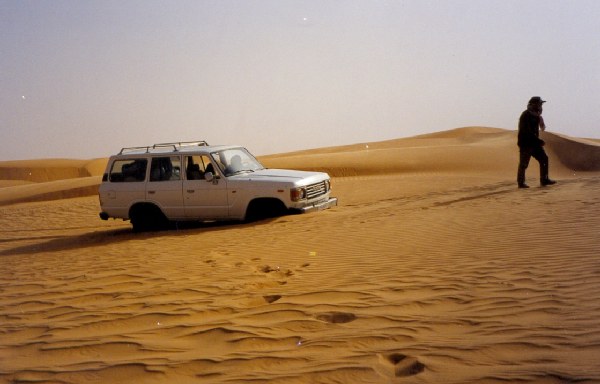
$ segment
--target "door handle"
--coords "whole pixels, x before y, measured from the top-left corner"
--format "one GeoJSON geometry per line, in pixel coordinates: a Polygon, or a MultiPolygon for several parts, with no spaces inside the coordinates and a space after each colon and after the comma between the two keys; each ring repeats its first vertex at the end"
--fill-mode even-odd
{"type": "Polygon", "coordinates": [[[192,189],[188,189],[187,192],[189,193],[193,193],[196,191],[192,189]]]}
{"type": "Polygon", "coordinates": [[[155,191],[148,191],[148,194],[155,194],[155,191]]]}

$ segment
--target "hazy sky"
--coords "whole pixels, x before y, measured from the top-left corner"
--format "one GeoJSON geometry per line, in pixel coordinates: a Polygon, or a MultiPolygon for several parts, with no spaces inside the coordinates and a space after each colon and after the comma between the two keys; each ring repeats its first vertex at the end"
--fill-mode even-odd
{"type": "Polygon", "coordinates": [[[0,160],[40,158],[84,158],[107,157],[124,147],[187,140],[206,140],[212,144],[242,144],[258,155],[286,151],[390,139],[473,125],[516,129],[516,122],[530,96],[539,95],[546,99],[544,115],[549,130],[577,137],[599,137],[596,130],[600,120],[600,1],[596,0],[514,0],[431,1],[321,0],[299,1],[273,0],[114,1],[0,0],[0,160]]]}

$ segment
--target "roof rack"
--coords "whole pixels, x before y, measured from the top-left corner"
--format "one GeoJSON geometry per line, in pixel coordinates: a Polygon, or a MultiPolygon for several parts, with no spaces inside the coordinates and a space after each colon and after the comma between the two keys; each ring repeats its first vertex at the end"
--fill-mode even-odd
{"type": "Polygon", "coordinates": [[[177,152],[180,148],[184,147],[193,146],[208,146],[209,144],[205,141],[192,141],[188,142],[182,142],[164,143],[160,143],[149,146],[127,147],[122,148],[118,155],[120,155],[126,152],[130,152],[142,150],[145,150],[146,153],[148,153],[153,149],[161,148],[172,147],[174,152],[177,152]]]}

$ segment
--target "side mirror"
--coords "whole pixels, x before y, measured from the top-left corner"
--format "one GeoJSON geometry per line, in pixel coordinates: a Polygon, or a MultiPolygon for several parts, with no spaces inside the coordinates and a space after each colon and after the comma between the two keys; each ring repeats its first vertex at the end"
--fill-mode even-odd
{"type": "Polygon", "coordinates": [[[214,176],[212,172],[206,172],[204,175],[205,180],[210,183],[211,182],[213,182],[214,178],[214,176]]]}

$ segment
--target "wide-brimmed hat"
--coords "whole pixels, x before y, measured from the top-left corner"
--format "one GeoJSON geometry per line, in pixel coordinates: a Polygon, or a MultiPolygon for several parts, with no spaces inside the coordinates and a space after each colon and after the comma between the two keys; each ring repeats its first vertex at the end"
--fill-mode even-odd
{"type": "Polygon", "coordinates": [[[534,96],[529,100],[529,104],[541,104],[547,102],[544,100],[542,100],[542,98],[538,96],[534,96]]]}

